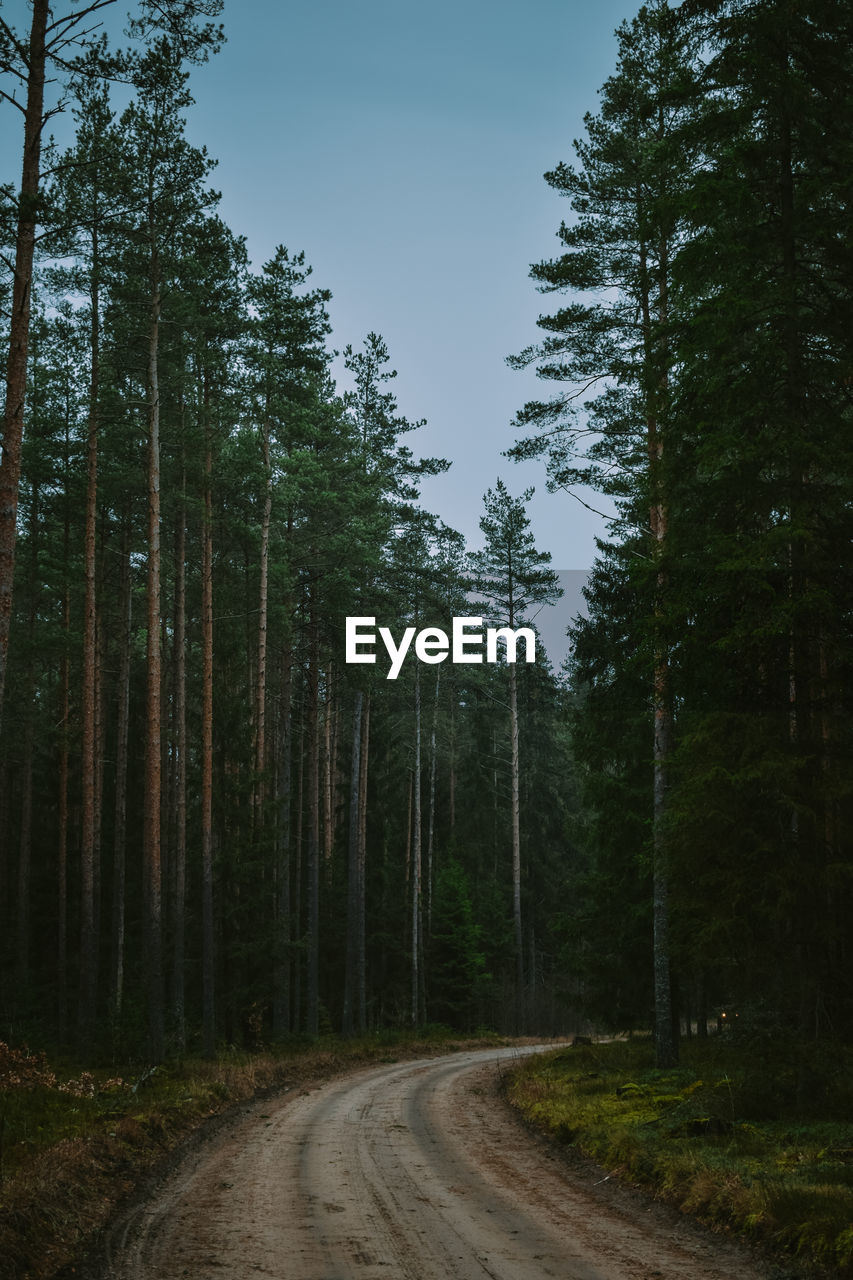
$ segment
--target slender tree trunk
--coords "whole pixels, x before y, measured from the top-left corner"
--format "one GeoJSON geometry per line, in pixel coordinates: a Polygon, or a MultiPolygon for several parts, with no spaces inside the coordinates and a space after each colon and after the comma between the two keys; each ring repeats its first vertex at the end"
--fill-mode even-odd
{"type": "MultiPolygon", "coordinates": [[[[410,769],[408,776],[408,787],[405,847],[405,900],[410,899],[412,876],[412,827],[414,784],[413,774],[410,769]]],[[[410,918],[408,908],[403,915],[403,929],[402,946],[405,948],[410,938],[410,918]]]]}
{"type": "Polygon", "coordinates": [[[213,792],[213,601],[212,456],[212,432],[209,379],[205,370],[203,376],[204,463],[202,539],[202,690],[201,769],[202,977],[203,1050],[205,1057],[213,1058],[215,1054],[216,1031],[215,1020],[215,987],[212,796],[213,792]]]}
{"type": "Polygon", "coordinates": [[[28,533],[30,553],[30,563],[28,567],[30,604],[27,632],[27,655],[23,685],[23,706],[24,720],[20,788],[20,820],[18,858],[16,954],[17,981],[22,992],[27,990],[30,980],[32,824],[36,670],[35,666],[38,601],[39,531],[41,520],[40,492],[37,484],[33,489],[28,533]]]}
{"type": "Polygon", "coordinates": [[[144,961],[147,972],[149,1053],[153,1061],[161,1061],[164,1053],[163,971],[162,959],[161,810],[162,769],[161,752],[161,668],[160,628],[161,618],[160,549],[160,420],[158,350],[160,307],[159,261],[156,246],[152,245],[150,322],[148,345],[148,536],[146,742],[143,847],[146,916],[144,961]]]}
{"type": "MultiPolygon", "coordinates": [[[[294,873],[295,937],[302,940],[303,904],[303,843],[304,821],[305,767],[305,689],[303,684],[300,689],[300,726],[299,730],[297,796],[295,840],[296,859],[294,873]]],[[[298,962],[294,976],[294,994],[293,1025],[298,1028],[302,1026],[303,965],[298,962]]]]}
{"type": "Polygon", "coordinates": [[[25,111],[25,133],[21,185],[17,217],[15,260],[9,338],[2,452],[0,460],[0,717],[2,710],[8,654],[14,576],[17,511],[27,379],[27,362],[31,308],[31,292],[40,174],[41,143],[43,123],[46,50],[45,41],[50,8],[48,0],[33,0],[31,32],[27,54],[27,95],[25,111]]]}
{"type": "Polygon", "coordinates": [[[282,679],[280,701],[280,739],[278,759],[277,802],[278,815],[276,831],[277,863],[277,932],[275,952],[275,987],[273,1009],[273,1031],[278,1038],[285,1035],[291,1030],[291,952],[292,932],[291,873],[292,732],[292,687],[293,649],[289,634],[282,658],[282,679]]]}
{"type": "Polygon", "coordinates": [[[357,690],[354,699],[352,733],[352,754],[350,778],[349,831],[348,848],[347,883],[346,947],[342,1023],[343,1036],[352,1036],[354,1028],[354,1011],[357,1004],[358,977],[359,865],[360,823],[360,800],[363,694],[362,690],[357,690]]]}
{"type": "Polygon", "coordinates": [[[102,830],[105,758],[105,702],[104,691],[106,676],[106,662],[104,650],[105,636],[99,613],[96,617],[96,670],[95,693],[95,797],[93,859],[94,917],[94,985],[96,1010],[100,979],[101,897],[102,871],[102,830]]]}
{"type": "Polygon", "coordinates": [[[456,699],[455,684],[451,683],[450,713],[449,772],[448,785],[449,789],[448,804],[448,823],[449,833],[452,838],[455,828],[455,812],[456,776],[455,767],[456,763],[455,754],[455,721],[456,699]]]}
{"type": "Polygon", "coordinates": [[[57,970],[57,1022],[58,1038],[61,1045],[66,1043],[68,1031],[67,913],[68,907],[69,764],[70,670],[71,597],[69,579],[69,569],[71,538],[70,499],[70,413],[65,415],[64,487],[62,630],[62,651],[59,676],[59,747],[57,813],[57,946],[56,954],[57,970]]]}
{"type": "Polygon", "coordinates": [[[113,853],[110,1004],[114,1021],[117,1025],[122,1013],[124,984],[127,795],[128,767],[132,606],[131,574],[128,525],[124,523],[120,589],[122,626],[121,631],[118,682],[113,853]]]}
{"type": "Polygon", "coordinates": [[[322,757],[323,821],[323,858],[327,881],[331,879],[334,830],[333,794],[332,775],[332,728],[335,700],[335,685],[333,673],[333,664],[330,660],[326,670],[322,757]]]}
{"type": "Polygon", "coordinates": [[[412,853],[411,941],[412,945],[411,976],[411,1019],[413,1027],[420,1023],[420,1011],[422,936],[422,913],[421,888],[422,854],[421,755],[421,709],[420,664],[415,663],[415,731],[412,853]]]}
{"type": "Polygon", "coordinates": [[[80,974],[78,1017],[78,1039],[84,1047],[93,1035],[96,1014],[96,924],[97,876],[96,872],[97,818],[97,676],[98,670],[96,573],[99,358],[100,330],[97,225],[92,230],[93,256],[90,295],[90,376],[87,445],[87,482],[85,507],[84,559],[83,653],[81,707],[81,778],[82,806],[81,821],[80,974]]]}
{"type": "Polygon", "coordinates": [[[259,610],[255,709],[255,778],[253,790],[253,825],[256,832],[263,826],[266,754],[266,687],[268,608],[269,547],[272,501],[272,472],[270,456],[270,437],[269,418],[265,416],[262,440],[262,448],[265,479],[264,503],[261,528],[259,610]]]}
{"type": "Polygon", "coordinates": [[[174,794],[175,798],[172,1007],[172,1014],[178,1051],[183,1053],[186,1041],[185,1018],[185,911],[186,889],[186,758],[187,754],[186,707],[186,483],[184,474],[175,551],[174,687],[174,794]]]}
{"type": "Polygon", "coordinates": [[[69,775],[70,662],[69,657],[70,627],[70,593],[68,587],[68,555],[70,536],[68,513],[66,508],[64,543],[64,581],[62,611],[63,619],[63,648],[60,666],[60,739],[58,779],[57,824],[57,1022],[60,1045],[64,1044],[67,1036],[68,1006],[67,942],[68,879],[69,775]]]}
{"type": "Polygon", "coordinates": [[[19,993],[27,993],[30,981],[31,872],[32,846],[33,749],[34,743],[33,713],[31,707],[27,713],[22,756],[20,790],[20,814],[17,908],[17,977],[19,993]]]}
{"type": "Polygon", "coordinates": [[[314,584],[309,604],[309,629],[308,710],[307,721],[309,829],[308,834],[308,899],[306,1029],[309,1035],[316,1037],[319,1032],[319,900],[320,876],[319,717],[319,621],[314,584]]]}
{"type": "Polygon", "coordinates": [[[667,763],[672,749],[672,725],[669,686],[669,666],[664,658],[656,657],[654,677],[654,766],[653,799],[653,915],[654,951],[655,1029],[656,1061],[659,1068],[674,1066],[678,1059],[678,1047],[674,1028],[669,933],[669,889],[663,833],[663,822],[667,807],[668,773],[667,763]]]}
{"type": "Polygon", "coordinates": [[[436,744],[441,668],[439,664],[436,668],[436,678],[430,741],[430,773],[429,796],[429,825],[427,847],[427,936],[431,936],[432,920],[433,871],[434,830],[435,826],[436,755],[436,744]]]}
{"type": "Polygon", "coordinates": [[[513,916],[516,969],[516,1033],[521,1034],[524,1029],[524,966],[521,897],[520,803],[519,731],[517,697],[517,673],[515,663],[510,663],[509,668],[510,719],[511,737],[511,808],[513,916]]]}
{"type": "Polygon", "coordinates": [[[363,1035],[367,1029],[367,976],[366,953],[366,882],[367,792],[369,753],[369,737],[371,692],[368,688],[365,698],[362,720],[362,739],[360,765],[359,799],[358,876],[358,907],[356,975],[357,997],[357,1029],[363,1035]]]}
{"type": "MultiPolygon", "coordinates": [[[[653,676],[653,951],[656,1062],[659,1069],[671,1066],[678,1061],[678,1045],[674,1018],[669,931],[669,880],[663,831],[668,801],[668,762],[673,748],[673,734],[669,658],[661,632],[664,604],[668,583],[661,562],[664,552],[668,523],[663,478],[663,445],[658,406],[651,396],[647,411],[647,448],[652,497],[650,525],[655,542],[654,553],[658,566],[654,611],[655,641],[653,676]]],[[[641,249],[643,283],[641,306],[646,362],[651,378],[656,360],[659,366],[658,384],[661,395],[665,394],[667,382],[666,355],[654,341],[645,244],[641,249]]],[[[658,270],[658,319],[663,327],[667,318],[668,252],[665,240],[660,246],[658,270]]]]}

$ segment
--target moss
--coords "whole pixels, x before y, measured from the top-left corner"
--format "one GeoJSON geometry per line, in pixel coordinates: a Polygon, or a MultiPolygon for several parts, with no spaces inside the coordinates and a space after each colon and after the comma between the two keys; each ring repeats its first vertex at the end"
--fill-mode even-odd
{"type": "MultiPolygon", "coordinates": [[[[685,1045],[684,1062],[676,1071],[655,1071],[648,1042],[602,1044],[528,1059],[513,1070],[507,1094],[530,1122],[560,1140],[570,1142],[612,1171],[642,1184],[683,1211],[762,1244],[773,1253],[788,1255],[837,1277],[853,1277],[853,1130],[847,1122],[847,1099],[827,1082],[818,1115],[813,1096],[805,1109],[798,1110],[788,1044],[779,1047],[780,1066],[767,1045],[757,1065],[744,1044],[713,1042],[685,1045]]],[[[841,1090],[848,1088],[838,1060],[851,1062],[849,1050],[837,1049],[824,1055],[841,1090]]]]}

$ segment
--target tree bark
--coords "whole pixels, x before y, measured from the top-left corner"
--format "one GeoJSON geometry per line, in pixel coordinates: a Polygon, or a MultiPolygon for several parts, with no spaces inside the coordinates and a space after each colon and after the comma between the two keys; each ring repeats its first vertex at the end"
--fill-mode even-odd
{"type": "Polygon", "coordinates": [[[428,810],[429,824],[427,847],[427,936],[431,935],[432,918],[433,868],[435,813],[436,767],[436,744],[439,701],[441,666],[437,666],[430,741],[430,767],[429,806],[428,810]]]}
{"type": "Polygon", "coordinates": [[[122,1014],[124,983],[127,796],[130,692],[130,673],[132,606],[131,574],[128,527],[126,523],[123,533],[120,592],[122,621],[118,680],[113,855],[110,1003],[113,1021],[117,1024],[122,1014]]]}
{"type": "Polygon", "coordinates": [[[92,268],[90,280],[90,375],[87,444],[87,482],[85,506],[84,556],[83,652],[81,707],[81,788],[82,792],[81,843],[80,972],[78,1018],[78,1036],[81,1046],[86,1046],[92,1038],[96,1016],[96,940],[95,936],[97,792],[97,710],[96,706],[97,658],[96,539],[97,513],[98,417],[100,322],[98,231],[96,219],[92,229],[92,268]]]}
{"type": "Polygon", "coordinates": [[[367,1029],[367,976],[366,953],[366,882],[367,792],[369,753],[369,737],[371,693],[369,687],[366,693],[362,718],[362,736],[359,791],[358,882],[358,905],[356,974],[357,996],[357,1029],[363,1035],[367,1029]]]}
{"type": "Polygon", "coordinates": [[[516,1033],[521,1034],[524,1029],[524,966],[521,897],[520,805],[519,731],[517,697],[517,675],[515,662],[509,665],[510,720],[511,738],[511,812],[513,916],[516,968],[515,980],[516,984],[516,1033]]]}
{"type": "MultiPolygon", "coordinates": [[[[667,381],[666,356],[654,340],[646,245],[642,243],[640,255],[642,267],[641,309],[647,376],[656,386],[655,391],[647,389],[647,450],[651,493],[650,526],[654,542],[653,552],[657,565],[654,611],[653,706],[653,956],[656,1065],[663,1070],[678,1062],[678,1043],[674,1020],[669,931],[669,880],[663,832],[668,800],[668,762],[673,748],[673,735],[669,659],[661,632],[664,601],[667,589],[666,573],[660,562],[664,554],[668,520],[662,471],[664,447],[656,395],[665,391],[667,381]]],[[[668,249],[664,238],[659,250],[658,273],[658,320],[662,326],[667,318],[668,274],[668,249]]]]}
{"type": "Polygon", "coordinates": [[[16,952],[17,978],[21,992],[27,991],[30,980],[32,825],[36,670],[35,666],[38,599],[39,532],[41,521],[39,486],[34,485],[33,490],[28,533],[31,563],[28,567],[30,604],[27,632],[27,657],[23,685],[23,710],[24,714],[20,790],[20,818],[18,862],[16,952]]]}
{"type": "Polygon", "coordinates": [[[292,735],[292,689],[293,647],[289,635],[282,658],[282,679],[280,701],[280,735],[277,778],[277,815],[276,838],[277,860],[277,919],[275,957],[275,982],[273,1006],[273,1032],[280,1038],[291,1031],[291,954],[292,932],[291,869],[292,735]]]}
{"type": "Polygon", "coordinates": [[[68,570],[70,531],[66,483],[66,507],[63,546],[63,646],[60,667],[60,734],[58,780],[57,823],[57,1018],[59,1043],[64,1045],[67,1035],[68,1005],[67,938],[68,889],[69,769],[70,664],[69,655],[70,631],[70,594],[68,580],[68,570]]]}
{"type": "Polygon", "coordinates": [[[315,583],[312,587],[309,605],[309,645],[307,737],[308,761],[308,797],[309,817],[307,870],[308,876],[307,982],[306,999],[306,1029],[309,1035],[315,1037],[319,1034],[319,900],[320,878],[319,713],[319,623],[315,583]]]}
{"type": "Polygon", "coordinates": [[[149,1055],[154,1062],[161,1061],[164,1054],[164,1031],[162,955],[161,818],[161,677],[160,618],[161,602],[160,566],[160,416],[158,353],[160,309],[159,257],[156,244],[152,242],[150,316],[147,371],[148,395],[148,516],[147,629],[146,748],[143,829],[143,849],[145,896],[145,948],[144,963],[147,970],[149,1055]]]}
{"type": "Polygon", "coordinates": [[[420,663],[415,663],[415,740],[413,782],[413,807],[411,909],[411,1021],[413,1026],[419,1025],[420,1019],[421,963],[422,945],[422,905],[421,884],[422,862],[421,753],[421,710],[420,663]]]}
{"type": "Polygon", "coordinates": [[[260,831],[264,822],[264,808],[265,792],[264,777],[266,762],[266,686],[268,607],[269,547],[272,499],[272,472],[270,454],[270,436],[269,417],[265,415],[262,437],[262,450],[265,482],[261,534],[260,560],[259,610],[255,711],[255,775],[253,791],[253,825],[256,832],[260,831]]]}
{"type": "Polygon", "coordinates": [[[322,766],[323,815],[323,860],[327,882],[331,880],[334,831],[333,789],[332,730],[335,702],[335,685],[333,673],[333,663],[329,661],[326,672],[323,729],[322,766]]]}
{"type": "Polygon", "coordinates": [[[202,376],[204,439],[203,515],[202,528],[202,601],[201,605],[202,645],[201,803],[202,937],[202,984],[203,1052],[205,1057],[213,1058],[215,1054],[215,987],[212,794],[213,790],[213,596],[212,465],[212,433],[209,373],[204,369],[202,376]]]}
{"type": "Polygon", "coordinates": [[[357,1004],[358,979],[357,975],[358,957],[360,806],[363,692],[357,689],[354,698],[352,732],[352,756],[351,760],[347,880],[346,946],[342,1023],[342,1035],[351,1036],[354,1030],[354,1011],[357,1004]]]}
{"type": "Polygon", "coordinates": [[[18,494],[20,479],[31,305],[32,277],[40,177],[41,142],[44,117],[44,99],[46,48],[45,40],[50,7],[49,0],[33,0],[29,47],[22,175],[17,218],[15,259],[7,368],[2,453],[0,460],[0,718],[2,711],[8,654],[14,576],[18,494]]]}
{"type": "Polygon", "coordinates": [[[174,688],[174,786],[175,806],[173,930],[172,1017],[178,1051],[183,1053],[186,1043],[185,1012],[185,911],[186,889],[186,759],[187,753],[186,706],[186,479],[184,474],[175,550],[174,688]]]}

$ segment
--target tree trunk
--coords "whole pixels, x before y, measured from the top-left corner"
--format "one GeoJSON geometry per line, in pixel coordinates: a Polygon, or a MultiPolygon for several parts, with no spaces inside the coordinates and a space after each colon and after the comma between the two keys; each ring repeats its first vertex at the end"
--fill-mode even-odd
{"type": "MultiPolygon", "coordinates": [[[[661,561],[664,553],[667,528],[667,512],[662,471],[664,447],[659,418],[659,407],[650,393],[650,402],[647,407],[647,448],[651,494],[650,526],[655,543],[654,555],[658,565],[654,611],[655,643],[653,679],[653,952],[656,1065],[662,1069],[675,1065],[678,1060],[678,1044],[674,1020],[669,933],[669,881],[663,832],[668,800],[668,762],[673,746],[673,732],[669,660],[661,631],[667,580],[661,561]]],[[[659,362],[659,388],[662,395],[667,385],[666,358],[654,344],[646,261],[646,247],[642,245],[643,285],[641,308],[646,359],[650,379],[653,375],[655,359],[659,362]]],[[[667,320],[668,260],[666,241],[660,246],[658,270],[658,320],[663,326],[667,320]]]]}
{"type": "Polygon", "coordinates": [[[362,1035],[367,1031],[366,952],[366,846],[367,824],[367,793],[369,750],[369,736],[371,693],[369,688],[366,693],[362,720],[362,739],[360,765],[359,800],[358,875],[358,912],[356,974],[357,996],[357,1029],[362,1035]]]}
{"type": "Polygon", "coordinates": [[[148,1025],[149,1053],[152,1061],[159,1062],[164,1054],[164,1030],[162,952],[161,819],[162,764],[161,759],[160,540],[160,421],[158,351],[160,308],[159,263],[157,249],[153,245],[151,264],[151,294],[147,373],[148,391],[148,523],[146,744],[143,831],[143,851],[145,898],[145,964],[148,986],[148,1025]]]}
{"type": "Polygon", "coordinates": [[[319,621],[314,583],[309,603],[309,645],[307,738],[308,762],[308,795],[309,817],[307,870],[308,876],[307,982],[306,999],[306,1028],[309,1035],[315,1037],[319,1034],[319,897],[320,879],[319,714],[319,621]]]}
{"type": "Polygon", "coordinates": [[[186,711],[186,485],[184,474],[175,551],[174,687],[174,792],[175,800],[173,934],[172,1015],[178,1051],[183,1053],[186,1042],[185,1019],[185,911],[186,887],[186,758],[187,752],[186,711]]]}
{"type": "Polygon", "coordinates": [[[452,838],[455,828],[455,803],[456,783],[455,760],[455,718],[456,700],[455,685],[451,680],[450,717],[449,767],[448,785],[449,789],[448,802],[448,822],[449,834],[452,838]]]}
{"type": "Polygon", "coordinates": [[[357,1002],[358,979],[357,974],[358,956],[360,805],[363,691],[356,690],[353,711],[350,789],[347,888],[346,944],[342,1022],[342,1035],[352,1036],[354,1028],[354,1012],[357,1002]]]}
{"type": "Polygon", "coordinates": [[[282,659],[282,680],[280,700],[280,738],[277,780],[277,808],[278,812],[276,832],[277,864],[277,922],[275,956],[275,981],[273,1011],[273,1033],[280,1038],[291,1031],[291,944],[292,940],[291,865],[292,733],[292,710],[291,703],[293,656],[292,642],[288,636],[282,659]]]}
{"type": "Polygon", "coordinates": [[[97,710],[96,706],[97,654],[96,549],[99,373],[99,288],[97,262],[98,243],[96,225],[93,229],[93,260],[90,295],[90,377],[87,438],[87,482],[85,506],[84,561],[83,652],[81,706],[81,780],[82,802],[81,826],[80,957],[78,1024],[78,1041],[85,1048],[91,1039],[96,1021],[96,944],[95,931],[96,872],[97,710]]]}
{"type": "Polygon", "coordinates": [[[334,832],[332,753],[332,726],[334,714],[334,688],[333,663],[329,661],[326,672],[322,754],[323,826],[323,859],[327,882],[331,881],[334,832]]]}
{"type": "Polygon", "coordinates": [[[259,607],[255,709],[255,775],[253,791],[253,828],[259,833],[264,821],[264,801],[265,795],[264,776],[266,761],[266,686],[268,607],[269,546],[272,500],[272,473],[270,457],[270,441],[269,418],[265,417],[262,440],[262,447],[265,483],[261,533],[260,562],[259,607]]]}
{"type": "Polygon", "coordinates": [[[114,834],[113,843],[113,875],[112,898],[110,1006],[114,1023],[118,1023],[122,1013],[124,982],[127,791],[128,767],[132,607],[131,572],[128,527],[126,522],[123,534],[120,592],[122,624],[120,642],[116,744],[114,834]]]}
{"type": "Polygon", "coordinates": [[[20,789],[20,821],[18,859],[16,963],[17,976],[20,992],[26,992],[30,981],[32,824],[36,669],[35,665],[38,604],[39,531],[41,523],[40,492],[37,484],[33,490],[28,532],[30,555],[30,563],[28,567],[30,606],[27,630],[27,655],[23,685],[23,734],[20,789]]]}
{"type": "Polygon", "coordinates": [[[69,647],[70,637],[70,594],[68,586],[68,560],[70,529],[66,502],[63,565],[63,646],[60,667],[60,735],[58,781],[57,822],[57,1021],[59,1042],[64,1046],[67,1035],[68,1005],[67,937],[68,886],[67,882],[69,811],[69,747],[70,675],[69,647]]]}
{"type": "Polygon", "coordinates": [[[510,663],[509,670],[511,748],[511,811],[513,916],[516,968],[516,1033],[521,1034],[524,1029],[524,967],[521,898],[520,806],[519,732],[517,698],[517,673],[515,663],[510,663]]]}
{"type": "Polygon", "coordinates": [[[212,526],[212,433],[209,379],[206,370],[203,375],[204,461],[202,543],[202,669],[201,792],[202,932],[202,983],[203,1051],[205,1057],[213,1058],[215,1054],[216,1031],[215,1026],[213,856],[212,798],[213,786],[213,592],[212,569],[213,565],[212,526]]]}
{"type": "MultiPolygon", "coordinates": [[[[302,940],[303,902],[303,843],[304,821],[305,759],[305,690],[304,682],[300,690],[300,725],[299,732],[297,794],[295,839],[294,897],[295,909],[294,933],[296,938],[302,940]]],[[[293,993],[293,1026],[297,1028],[302,1026],[302,1013],[303,965],[298,963],[294,974],[293,993]]]]}
{"type": "Polygon", "coordinates": [[[30,982],[31,865],[32,853],[33,742],[34,733],[32,703],[30,698],[24,737],[21,770],[20,795],[20,815],[17,908],[17,982],[19,995],[26,995],[30,982]]]}
{"type": "Polygon", "coordinates": [[[21,187],[17,216],[15,260],[9,338],[2,452],[0,463],[0,717],[2,712],[8,654],[14,575],[18,493],[20,478],[31,304],[32,275],[40,178],[41,141],[44,117],[44,94],[46,53],[45,40],[50,8],[48,0],[33,0],[31,32],[27,54],[27,93],[21,187]]]}
{"type": "Polygon", "coordinates": [[[415,741],[413,781],[413,798],[411,936],[412,951],[411,968],[411,1020],[413,1027],[420,1023],[421,962],[422,946],[422,913],[421,890],[422,855],[421,762],[421,712],[420,663],[415,663],[415,741]]]}
{"type": "Polygon", "coordinates": [[[436,743],[440,684],[441,666],[437,666],[433,711],[430,740],[430,767],[429,806],[428,810],[429,824],[427,847],[427,937],[431,935],[432,919],[433,862],[435,814],[436,764],[436,743]]]}

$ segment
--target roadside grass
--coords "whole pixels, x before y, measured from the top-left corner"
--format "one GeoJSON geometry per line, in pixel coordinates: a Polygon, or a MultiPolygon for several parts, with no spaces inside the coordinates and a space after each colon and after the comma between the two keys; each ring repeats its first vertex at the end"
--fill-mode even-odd
{"type": "Polygon", "coordinates": [[[764,1042],[758,1045],[734,1034],[684,1043],[678,1069],[656,1071],[652,1043],[645,1039],[576,1046],[522,1061],[507,1077],[507,1096],[532,1125],[578,1148],[615,1174],[639,1184],[680,1209],[717,1228],[727,1229],[808,1270],[839,1277],[853,1277],[853,1052],[847,1047],[764,1042]]]}
{"type": "Polygon", "coordinates": [[[298,1038],[257,1052],[225,1050],[213,1061],[184,1056],[154,1068],[101,1069],[65,1062],[61,1071],[42,1056],[0,1045],[0,1279],[5,1280],[40,1280],[77,1274],[75,1270],[121,1205],[194,1132],[239,1103],[334,1077],[356,1067],[508,1043],[489,1032],[465,1038],[437,1026],[415,1032],[382,1032],[355,1040],[298,1038]]]}

